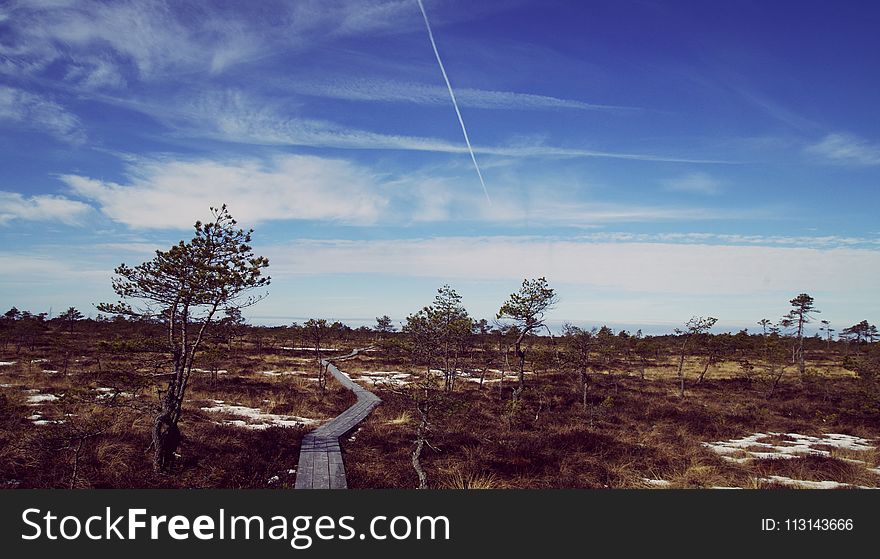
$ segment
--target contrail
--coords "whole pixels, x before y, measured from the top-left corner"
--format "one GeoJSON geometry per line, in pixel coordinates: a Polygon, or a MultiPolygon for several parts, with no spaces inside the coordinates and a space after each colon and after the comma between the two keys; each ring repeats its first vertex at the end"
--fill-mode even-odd
{"type": "Polygon", "coordinates": [[[432,31],[422,0],[417,0],[420,9],[427,29],[429,38],[436,58],[449,93],[462,130],[465,141],[487,201],[491,206],[491,200],[469,139],[467,131],[461,114],[451,85],[435,42],[432,31]]]}

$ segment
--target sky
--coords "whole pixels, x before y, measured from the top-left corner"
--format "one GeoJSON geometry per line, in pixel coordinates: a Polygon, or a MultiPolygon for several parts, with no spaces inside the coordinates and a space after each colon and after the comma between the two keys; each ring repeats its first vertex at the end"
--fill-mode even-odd
{"type": "Polygon", "coordinates": [[[871,2],[424,0],[425,13],[459,110],[454,107],[417,0],[162,1],[0,0],[0,306],[56,313],[72,305],[94,317],[95,303],[116,300],[110,284],[115,265],[135,265],[191,234],[193,222],[211,217],[207,208],[225,203],[242,226],[254,228],[254,249],[271,260],[269,296],[244,314],[254,323],[281,324],[318,316],[367,325],[384,313],[398,320],[428,304],[443,283],[455,287],[473,317],[491,319],[524,278],[545,276],[560,297],[549,321],[668,331],[695,316],[717,316],[719,329],[758,328],[757,320],[781,318],[793,297],[805,291],[837,330],[863,320],[880,321],[880,139],[879,4],[871,2]],[[468,151],[458,113],[474,152],[468,151]]]}

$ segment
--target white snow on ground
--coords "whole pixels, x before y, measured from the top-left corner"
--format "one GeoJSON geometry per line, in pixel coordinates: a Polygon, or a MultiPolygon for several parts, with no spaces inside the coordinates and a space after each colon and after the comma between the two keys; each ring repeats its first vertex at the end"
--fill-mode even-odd
{"type": "Polygon", "coordinates": [[[41,425],[62,424],[66,422],[63,420],[49,420],[43,419],[43,416],[38,412],[34,412],[32,415],[26,418],[30,421],[35,425],[41,425]]]}
{"type": "Polygon", "coordinates": [[[642,478],[642,480],[645,484],[658,487],[668,487],[671,485],[671,481],[660,479],[642,478]]]}
{"type": "Polygon", "coordinates": [[[33,393],[27,397],[27,401],[29,405],[38,405],[44,402],[49,402],[58,400],[60,396],[53,394],[41,394],[33,393]]]}
{"type": "Polygon", "coordinates": [[[777,475],[772,475],[766,478],[758,478],[758,481],[765,483],[774,483],[787,486],[798,487],[806,489],[832,489],[849,488],[854,486],[834,481],[817,481],[799,480],[777,475]]]}
{"type": "Polygon", "coordinates": [[[41,372],[48,374],[55,374],[59,373],[59,370],[47,370],[45,369],[41,372]]]}
{"type": "Polygon", "coordinates": [[[267,371],[262,371],[256,372],[256,374],[273,377],[277,377],[295,375],[305,375],[310,374],[306,371],[294,370],[286,371],[272,370],[267,371]]]}
{"type": "Polygon", "coordinates": [[[218,374],[226,374],[228,371],[225,369],[219,369],[215,371],[209,370],[207,369],[195,368],[190,369],[194,372],[210,373],[215,372],[218,374]]]}
{"type": "Polygon", "coordinates": [[[398,371],[361,371],[352,380],[368,383],[374,385],[384,383],[395,385],[405,385],[410,383],[407,379],[411,378],[411,374],[398,371]]]}
{"type": "Polygon", "coordinates": [[[31,363],[42,363],[47,362],[50,360],[43,358],[39,358],[41,359],[35,359],[31,360],[31,363]]]}
{"type": "MultiPolygon", "coordinates": [[[[742,438],[702,444],[729,461],[743,464],[755,459],[792,459],[808,455],[832,456],[832,450],[842,450],[862,452],[872,451],[876,448],[869,440],[847,434],[829,433],[819,436],[811,436],[794,433],[779,433],[769,432],[752,434],[742,438]],[[778,442],[768,443],[763,440],[773,436],[778,442]]],[[[783,476],[772,475],[764,478],[758,478],[759,482],[785,485],[810,489],[832,489],[857,487],[834,481],[814,481],[793,479],[783,476]]],[[[835,457],[838,459],[867,466],[866,461],[843,457],[835,457]]],[[[880,475],[880,468],[865,468],[869,471],[880,475]]]]}
{"type": "Polygon", "coordinates": [[[0,388],[10,388],[14,386],[15,385],[9,384],[0,384],[0,388]]]}
{"type": "MultiPolygon", "coordinates": [[[[289,347],[283,346],[279,349],[293,351],[315,351],[315,347],[289,347]]],[[[340,350],[333,348],[320,348],[319,351],[322,352],[334,352],[340,350]]]]}
{"type": "Polygon", "coordinates": [[[8,366],[12,365],[16,363],[16,361],[0,361],[0,366],[8,366]]]}
{"type": "Polygon", "coordinates": [[[727,459],[735,462],[742,463],[751,459],[789,459],[807,455],[831,456],[831,452],[821,447],[829,447],[833,449],[859,451],[869,451],[875,448],[868,440],[851,435],[831,433],[819,437],[790,433],[756,433],[742,438],[702,444],[727,459]],[[783,441],[775,443],[762,442],[766,437],[783,437],[783,441]]]}
{"type": "Polygon", "coordinates": [[[97,396],[98,399],[106,399],[111,398],[115,395],[122,397],[132,397],[132,394],[127,392],[122,391],[117,393],[117,391],[115,388],[105,387],[98,387],[93,390],[100,393],[97,396]]]}
{"type": "Polygon", "coordinates": [[[266,413],[257,408],[225,403],[221,400],[213,400],[213,405],[208,407],[201,407],[204,412],[219,412],[246,418],[246,420],[224,420],[223,424],[231,425],[254,430],[263,430],[274,426],[281,427],[296,427],[315,424],[321,420],[292,416],[288,416],[266,413]]]}
{"type": "MultiPolygon", "coordinates": [[[[487,369],[483,383],[485,384],[501,382],[502,371],[498,369],[487,369]]],[[[480,375],[479,371],[474,371],[472,375],[460,374],[456,378],[467,381],[480,383],[480,375]]],[[[503,378],[505,381],[518,379],[518,373],[510,371],[503,372],[503,378]]],[[[533,371],[525,371],[523,375],[533,375],[533,371]]]]}

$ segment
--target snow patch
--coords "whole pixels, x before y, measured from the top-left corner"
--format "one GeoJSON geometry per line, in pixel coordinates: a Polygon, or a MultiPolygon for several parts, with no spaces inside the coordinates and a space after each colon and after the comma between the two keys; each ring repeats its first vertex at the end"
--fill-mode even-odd
{"type": "Polygon", "coordinates": [[[62,424],[66,422],[63,420],[48,420],[44,419],[42,415],[38,412],[34,412],[31,416],[25,418],[30,421],[35,425],[41,426],[45,425],[62,424]]]}
{"type": "Polygon", "coordinates": [[[831,451],[818,447],[829,447],[833,449],[857,451],[869,451],[875,448],[868,440],[850,435],[834,433],[825,434],[819,437],[790,433],[755,433],[742,438],[702,444],[727,460],[739,463],[743,463],[753,459],[789,459],[807,455],[826,456],[831,456],[831,451]],[[771,437],[783,439],[774,443],[762,442],[766,439],[771,437]]]}
{"type": "Polygon", "coordinates": [[[10,366],[16,363],[16,361],[0,361],[0,366],[10,366]]]}
{"type": "Polygon", "coordinates": [[[124,391],[117,391],[117,389],[108,387],[99,387],[94,389],[94,391],[98,392],[97,399],[108,399],[118,395],[118,396],[128,398],[133,396],[132,394],[124,391]]]}
{"type": "Polygon", "coordinates": [[[386,383],[391,385],[402,386],[411,383],[407,379],[411,378],[411,374],[398,371],[360,371],[353,380],[371,384],[374,385],[382,383],[386,383]]]}
{"type": "Polygon", "coordinates": [[[671,484],[671,482],[667,480],[661,479],[642,478],[643,482],[648,485],[658,487],[669,487],[671,484]]]}
{"type": "Polygon", "coordinates": [[[257,374],[272,377],[292,376],[301,375],[305,375],[309,374],[305,371],[294,370],[286,371],[272,370],[267,371],[260,371],[255,374],[257,374]]]}
{"type": "Polygon", "coordinates": [[[772,475],[765,478],[758,478],[758,482],[769,483],[774,483],[794,487],[798,487],[806,489],[833,489],[850,488],[854,486],[834,481],[819,481],[799,480],[777,475],[772,475]]]}
{"type": "Polygon", "coordinates": [[[213,413],[217,412],[242,417],[247,420],[226,420],[221,423],[224,424],[254,430],[262,430],[272,427],[301,427],[318,423],[320,420],[295,416],[288,416],[266,413],[259,409],[240,405],[228,404],[221,400],[213,400],[213,405],[200,408],[204,411],[213,413]]]}
{"type": "Polygon", "coordinates": [[[29,405],[38,405],[42,403],[56,401],[61,397],[54,394],[45,394],[33,393],[27,397],[27,401],[29,405]]]}

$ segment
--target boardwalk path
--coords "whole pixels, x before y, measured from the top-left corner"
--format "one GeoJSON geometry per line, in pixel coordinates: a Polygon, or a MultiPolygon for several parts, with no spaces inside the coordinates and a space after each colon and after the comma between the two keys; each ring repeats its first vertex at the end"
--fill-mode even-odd
{"type": "MultiPolygon", "coordinates": [[[[338,416],[305,436],[302,441],[295,485],[295,489],[347,489],[346,476],[338,439],[358,425],[381,401],[378,397],[354,382],[327,359],[321,359],[322,363],[327,365],[329,371],[341,384],[355,393],[358,401],[338,416]]],[[[355,349],[351,353],[333,360],[338,361],[355,357],[361,350],[355,349]]]]}

